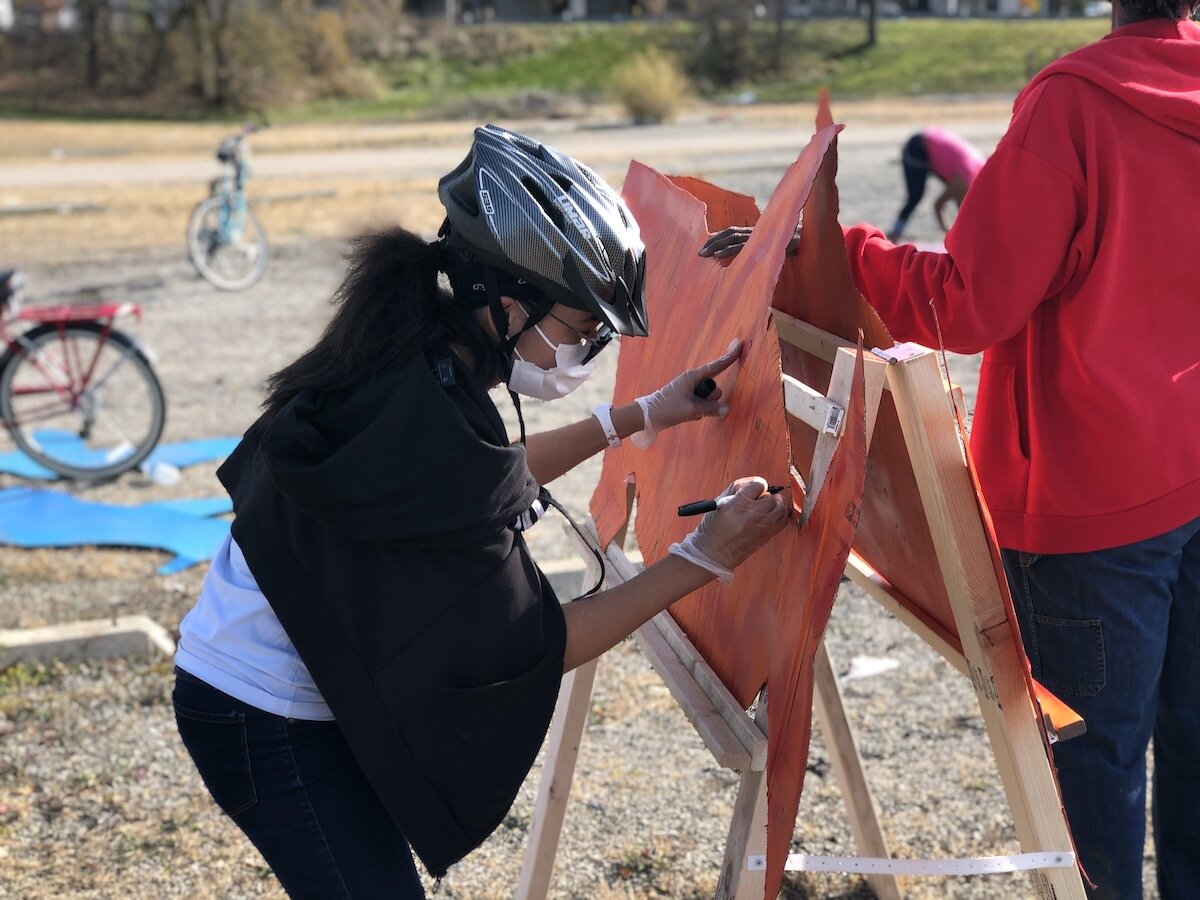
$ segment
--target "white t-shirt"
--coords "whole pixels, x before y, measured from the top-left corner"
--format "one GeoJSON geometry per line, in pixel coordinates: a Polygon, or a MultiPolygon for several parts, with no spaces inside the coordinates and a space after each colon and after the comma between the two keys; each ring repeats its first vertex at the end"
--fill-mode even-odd
{"type": "Polygon", "coordinates": [[[175,665],[223,692],[254,707],[283,717],[315,721],[331,721],[333,717],[300,657],[251,573],[240,549],[230,535],[215,555],[197,603],[181,622],[175,665]]]}

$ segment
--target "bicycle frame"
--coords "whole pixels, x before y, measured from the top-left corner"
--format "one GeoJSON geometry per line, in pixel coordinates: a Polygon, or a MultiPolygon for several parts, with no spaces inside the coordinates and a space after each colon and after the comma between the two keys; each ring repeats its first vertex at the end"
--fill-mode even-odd
{"type": "Polygon", "coordinates": [[[247,202],[244,191],[236,187],[234,191],[225,195],[225,202],[222,206],[218,226],[218,237],[222,243],[237,243],[241,238],[244,227],[247,202]]]}
{"type": "Polygon", "coordinates": [[[220,290],[242,290],[256,283],[266,270],[270,245],[261,222],[248,198],[246,188],[251,175],[251,150],[247,137],[259,129],[247,124],[239,132],[222,138],[215,156],[222,165],[222,174],[209,183],[209,195],[192,209],[186,230],[188,255],[198,274],[220,290]]]}
{"type": "Polygon", "coordinates": [[[249,176],[248,150],[244,136],[239,139],[237,154],[225,164],[233,168],[233,177],[224,176],[213,183],[212,195],[222,196],[224,200],[220,212],[217,235],[221,243],[236,243],[241,240],[242,232],[244,228],[247,203],[245,189],[249,176]]]}
{"type": "MultiPolygon", "coordinates": [[[[140,321],[142,309],[138,304],[125,302],[114,304],[63,305],[21,308],[0,317],[0,339],[4,340],[7,351],[3,362],[8,363],[15,355],[24,354],[46,378],[47,387],[15,391],[24,395],[53,393],[55,397],[67,402],[72,409],[79,409],[87,393],[102,385],[110,373],[105,373],[97,380],[96,364],[112,330],[112,323],[118,317],[132,315],[140,321]],[[26,329],[14,331],[14,323],[28,323],[32,326],[49,323],[58,325],[60,333],[64,333],[66,325],[73,322],[95,322],[101,326],[101,339],[91,360],[63,357],[61,365],[49,366],[39,354],[30,352],[29,343],[23,340],[26,329]]],[[[6,420],[4,424],[11,429],[17,424],[6,420]]],[[[35,414],[31,421],[37,421],[39,417],[35,414]]]]}

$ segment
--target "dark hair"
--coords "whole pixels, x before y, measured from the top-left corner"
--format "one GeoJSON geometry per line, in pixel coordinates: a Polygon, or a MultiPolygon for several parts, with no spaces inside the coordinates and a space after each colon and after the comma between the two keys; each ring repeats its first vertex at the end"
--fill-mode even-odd
{"type": "Polygon", "coordinates": [[[1200,0],[1115,0],[1127,11],[1133,14],[1138,19],[1146,19],[1165,18],[1176,21],[1194,16],[1200,7],[1200,0]]]}
{"type": "Polygon", "coordinates": [[[437,284],[442,262],[441,248],[400,227],[355,237],[348,254],[348,270],[332,301],[338,308],[319,340],[296,361],[268,377],[263,420],[270,421],[296,394],[309,389],[324,390],[348,386],[400,368],[426,348],[446,341],[464,344],[471,353],[475,372],[486,385],[500,376],[503,363],[495,343],[475,318],[474,311],[454,302],[452,295],[437,284]]]}

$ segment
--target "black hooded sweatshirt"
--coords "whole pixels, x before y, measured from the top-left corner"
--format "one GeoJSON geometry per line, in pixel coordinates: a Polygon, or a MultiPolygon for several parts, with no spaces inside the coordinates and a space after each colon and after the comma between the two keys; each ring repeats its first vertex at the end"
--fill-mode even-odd
{"type": "Polygon", "coordinates": [[[524,446],[508,444],[502,420],[478,377],[442,346],[417,357],[404,368],[347,388],[299,394],[270,423],[256,422],[217,474],[234,501],[233,535],[261,589],[310,672],[368,779],[424,864],[436,877],[482,842],[504,818],[545,736],[560,685],[566,626],[557,599],[511,524],[530,507],[540,491],[526,464],[524,446]]]}

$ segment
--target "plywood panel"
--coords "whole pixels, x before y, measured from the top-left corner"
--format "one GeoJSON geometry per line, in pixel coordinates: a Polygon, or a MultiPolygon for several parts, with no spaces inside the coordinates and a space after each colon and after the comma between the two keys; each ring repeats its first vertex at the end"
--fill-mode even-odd
{"type": "MultiPolygon", "coordinates": [[[[734,337],[743,339],[742,357],[719,380],[732,410],[728,417],[687,424],[663,433],[648,452],[626,443],[607,451],[591,508],[603,546],[625,531],[633,495],[637,497],[636,535],[646,560],[659,559],[696,524],[673,513],[681,503],[714,496],[736,477],[758,474],[774,484],[793,483],[794,472],[807,477],[818,438],[811,428],[785,415],[780,375],[786,374],[824,392],[830,384],[835,351],[821,342],[806,342],[805,349],[777,340],[771,314],[778,311],[851,343],[885,349],[894,345],[882,323],[852,284],[838,217],[836,134],[825,106],[817,133],[782,179],[760,219],[753,200],[692,178],[669,178],[634,162],[623,189],[647,240],[649,339],[622,342],[614,401],[623,404],[655,389],[683,370],[719,356],[734,337]],[[710,233],[731,225],[756,225],[742,252],[729,262],[696,255],[710,233]],[[803,231],[797,255],[784,252],[802,215],[803,231]]],[[[850,549],[906,620],[921,624],[918,633],[936,635],[940,652],[962,655],[963,644],[895,402],[884,392],[867,455],[860,346],[846,429],[806,528],[793,523],[743,566],[730,587],[715,583],[672,606],[671,614],[740,704],[748,707],[764,683],[769,685],[767,782],[768,786],[767,897],[776,896],[790,842],[807,760],[815,656],[850,549]]],[[[1035,691],[1015,628],[1015,617],[976,482],[977,512],[991,541],[992,567],[986,578],[1002,600],[989,611],[1015,648],[1008,677],[1023,678],[1031,703],[1035,691]]],[[[1022,833],[1030,810],[1023,802],[1013,807],[1022,833]]],[[[944,416],[955,415],[947,398],[944,416]]]]}

